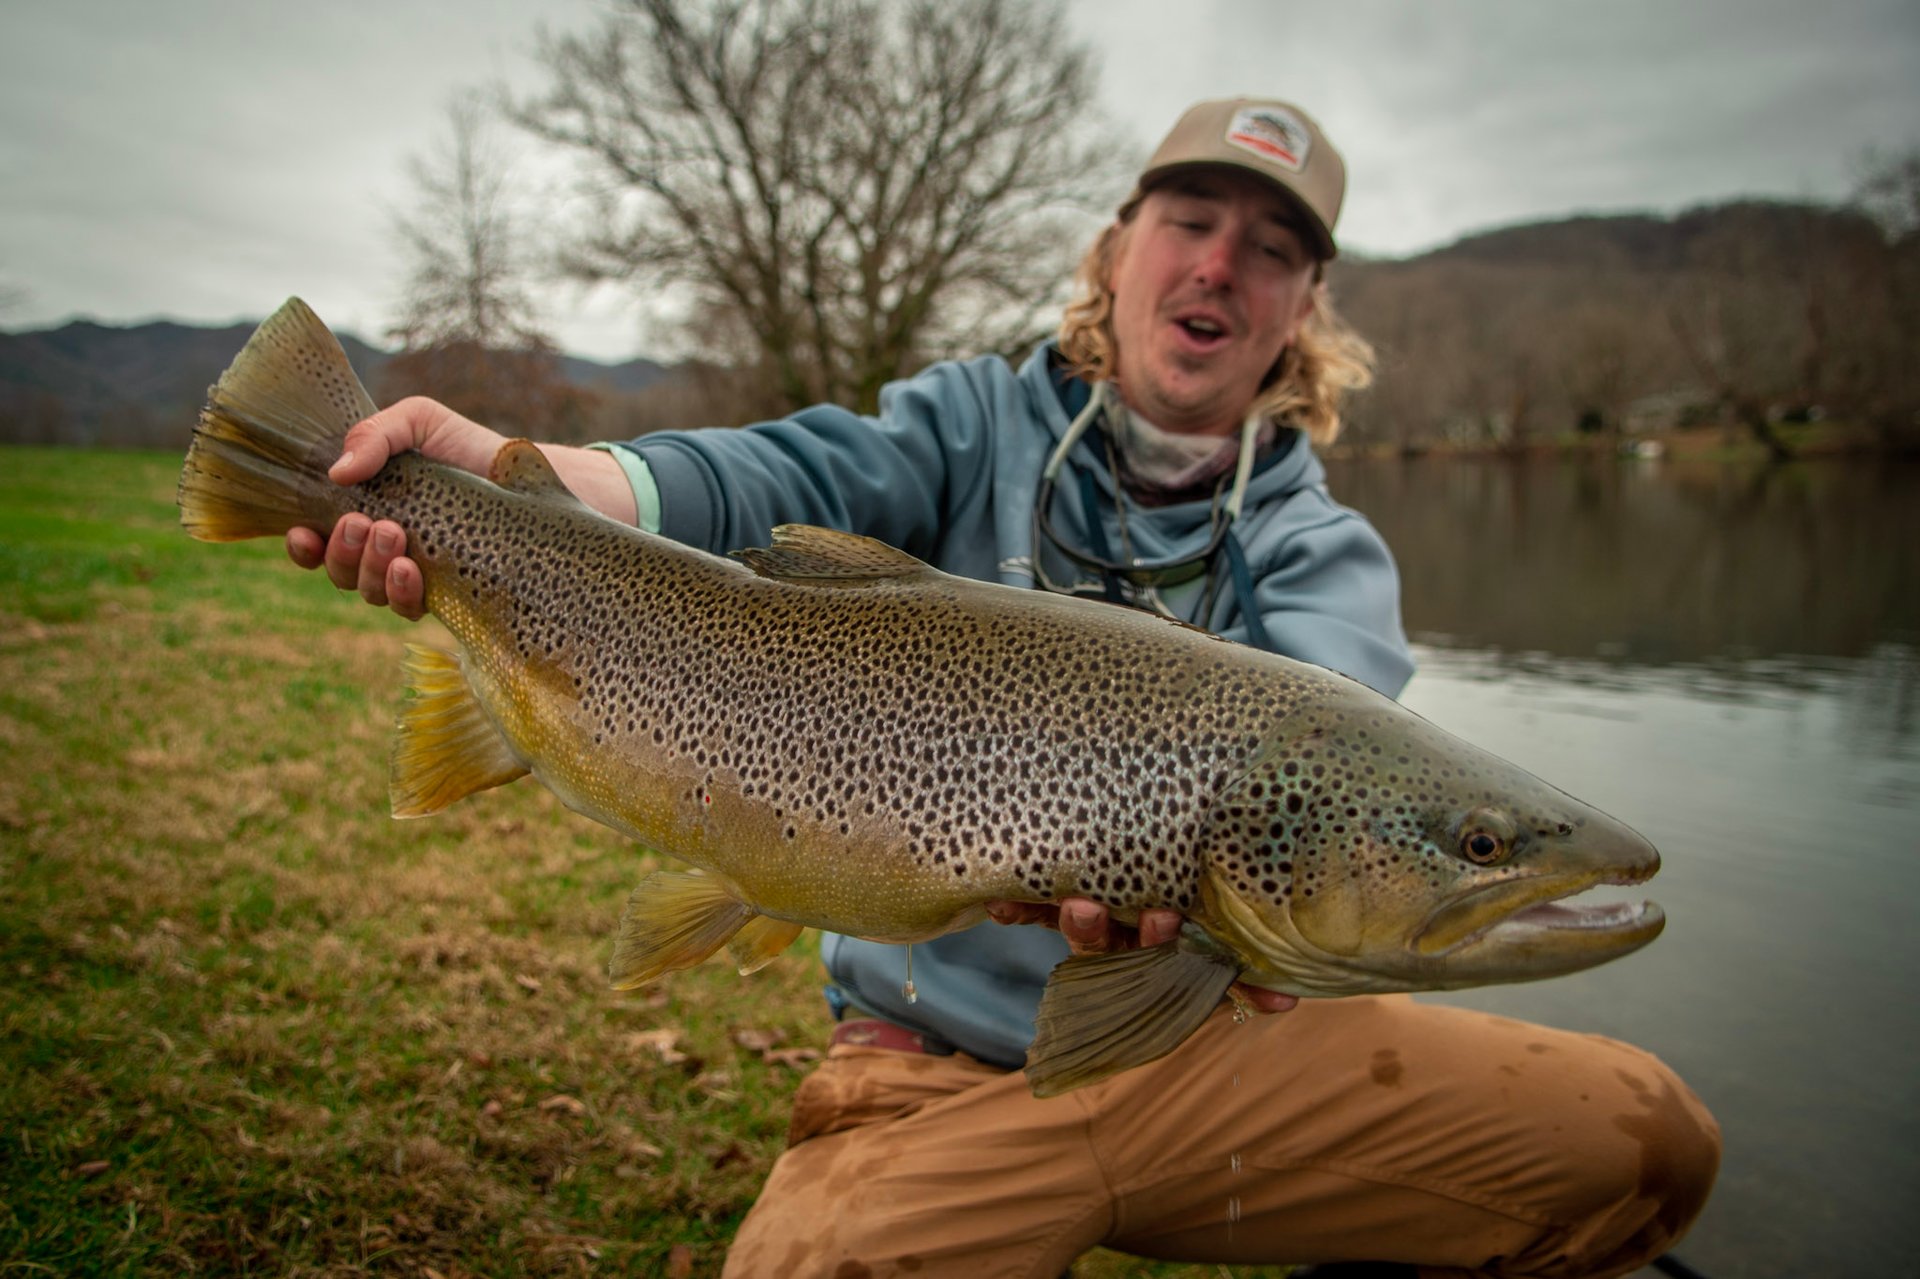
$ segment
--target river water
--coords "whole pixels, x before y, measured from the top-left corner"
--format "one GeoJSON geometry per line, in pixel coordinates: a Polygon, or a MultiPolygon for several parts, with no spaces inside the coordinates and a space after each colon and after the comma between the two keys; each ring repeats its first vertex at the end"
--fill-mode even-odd
{"type": "Polygon", "coordinates": [[[1858,461],[1811,462],[1775,469],[1614,460],[1421,460],[1331,465],[1334,495],[1368,514],[1393,546],[1404,576],[1404,616],[1422,668],[1402,700],[1440,725],[1518,763],[1635,826],[1662,850],[1665,867],[1651,884],[1618,895],[1657,899],[1670,917],[1665,935],[1638,955],[1568,979],[1443,996],[1478,1008],[1628,1039],[1662,1055],[1705,1099],[1723,1126],[1727,1155],[1713,1200],[1677,1256],[1712,1279],[1920,1275],[1920,656],[1920,466],[1858,461]]]}

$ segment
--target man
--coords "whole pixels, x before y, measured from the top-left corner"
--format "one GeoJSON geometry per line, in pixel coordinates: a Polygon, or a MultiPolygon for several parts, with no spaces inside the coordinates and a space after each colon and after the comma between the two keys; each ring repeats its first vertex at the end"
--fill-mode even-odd
{"type": "MultiPolygon", "coordinates": [[[[1170,939],[1179,917],[1148,911],[1136,937],[1110,925],[1099,903],[1074,899],[1057,908],[998,902],[993,917],[1059,930],[979,928],[913,947],[912,988],[902,948],[831,936],[822,943],[838,1023],[828,1060],[798,1090],[787,1149],[736,1237],[730,1275],[1056,1275],[1092,1245],[1197,1261],[1400,1261],[1447,1273],[1586,1276],[1624,1273],[1665,1250],[1702,1207],[1718,1161],[1718,1134],[1698,1101],[1657,1061],[1627,1046],[1393,997],[1314,1001],[1246,991],[1271,1016],[1247,1023],[1223,1010],[1169,1057],[1055,1099],[1033,1099],[1019,1069],[1046,974],[1065,953],[1170,939]]],[[[1328,498],[1308,440],[1333,437],[1341,392],[1365,381],[1367,348],[1333,316],[1322,281],[1344,188],[1344,163],[1307,114],[1286,103],[1240,99],[1199,104],[1181,118],[1087,257],[1060,335],[1016,372],[997,358],[940,365],[887,390],[874,420],[825,406],[738,431],[661,434],[609,449],[546,449],[568,485],[604,513],[718,552],[764,542],[777,522],[821,523],[878,537],[953,572],[1157,609],[1239,640],[1336,669],[1395,695],[1410,674],[1391,559],[1372,528],[1328,498]]],[[[400,528],[349,515],[328,544],[308,529],[289,535],[293,559],[411,617],[421,613],[421,582],[400,528]]],[[[427,400],[410,400],[356,427],[333,477],[355,483],[406,447],[483,472],[501,437],[427,400]]]]}

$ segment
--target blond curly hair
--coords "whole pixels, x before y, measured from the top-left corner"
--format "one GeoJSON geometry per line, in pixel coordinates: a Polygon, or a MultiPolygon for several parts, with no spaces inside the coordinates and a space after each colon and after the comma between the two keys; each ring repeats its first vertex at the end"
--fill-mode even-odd
{"type": "MultiPolygon", "coordinates": [[[[1335,312],[1319,264],[1315,264],[1311,311],[1295,338],[1268,372],[1252,408],[1270,419],[1300,427],[1317,446],[1333,442],[1342,427],[1340,408],[1345,393],[1367,387],[1373,379],[1374,348],[1335,312]]],[[[1096,238],[1076,269],[1074,297],[1066,307],[1058,334],[1060,350],[1072,372],[1089,381],[1109,380],[1115,375],[1116,342],[1111,323],[1114,295],[1107,283],[1120,240],[1136,214],[1144,197],[1135,195],[1096,238]]]]}

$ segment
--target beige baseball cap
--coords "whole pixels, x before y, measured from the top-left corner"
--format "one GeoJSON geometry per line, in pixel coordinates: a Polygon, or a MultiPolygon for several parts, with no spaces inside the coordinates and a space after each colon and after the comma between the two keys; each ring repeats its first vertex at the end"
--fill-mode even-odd
{"type": "Polygon", "coordinates": [[[1293,104],[1268,99],[1234,98],[1199,103],[1187,110],[1160,145],[1139,178],[1129,205],[1166,179],[1183,170],[1223,165],[1249,171],[1277,185],[1300,206],[1321,258],[1333,258],[1338,251],[1332,233],[1344,197],[1345,163],[1310,116],[1293,104]]]}

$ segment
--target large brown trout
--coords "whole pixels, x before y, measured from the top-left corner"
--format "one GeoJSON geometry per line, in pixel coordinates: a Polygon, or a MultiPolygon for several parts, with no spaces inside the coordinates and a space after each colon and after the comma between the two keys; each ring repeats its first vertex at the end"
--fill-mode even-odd
{"type": "Polygon", "coordinates": [[[349,509],[401,522],[424,575],[427,605],[459,641],[455,655],[412,646],[390,777],[393,813],[417,817],[530,772],[571,807],[696,870],[653,872],[633,892],[614,947],[611,977],[623,989],[698,962],[727,945],[744,972],[774,957],[806,926],[905,944],[978,923],[989,900],[1091,897],[1128,922],[1146,908],[1172,907],[1188,920],[1176,943],[1062,963],[1048,986],[1027,1068],[1036,1093],[1053,1094],[1167,1053],[1209,1015],[1235,979],[1305,996],[1462,987],[1562,975],[1629,953],[1660,933],[1664,916],[1652,904],[1584,906],[1561,901],[1594,885],[1639,883],[1657,870],[1656,850],[1623,825],[1339,674],[1244,647],[1141,611],[952,577],[882,543],[817,527],[780,527],[770,546],[723,559],[609,520],[573,498],[531,443],[507,443],[484,479],[408,453],[350,489],[326,479],[348,427],[375,411],[335,339],[296,299],[261,326],[212,391],[186,460],[178,497],[187,531],[209,541],[280,535],[297,524],[326,532],[349,509]]]}

